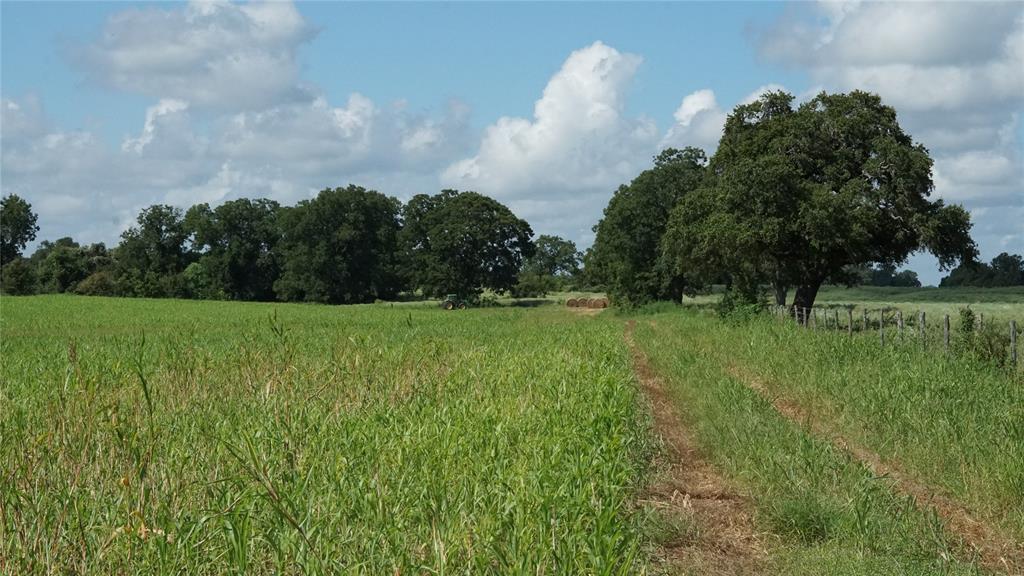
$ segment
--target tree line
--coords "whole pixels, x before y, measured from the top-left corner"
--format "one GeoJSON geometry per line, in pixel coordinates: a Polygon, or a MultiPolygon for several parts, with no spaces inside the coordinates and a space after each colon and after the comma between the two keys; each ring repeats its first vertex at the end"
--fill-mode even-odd
{"type": "Polygon", "coordinates": [[[581,255],[573,242],[546,234],[534,239],[531,226],[498,201],[478,193],[445,190],[435,195],[419,194],[405,203],[381,193],[352,185],[344,188],[323,189],[316,197],[287,207],[268,199],[237,199],[213,207],[202,203],[185,210],[167,205],[154,205],[140,211],[134,226],[122,233],[118,246],[109,249],[102,243],[82,245],[67,237],[41,243],[28,258],[21,253],[38,233],[37,217],[24,199],[12,194],[0,200],[0,261],[3,292],[13,294],[74,292],[87,295],[310,302],[345,304],[394,299],[401,295],[478,297],[485,290],[522,296],[535,296],[576,285],[581,255]]]}
{"type": "Polygon", "coordinates": [[[902,130],[895,110],[883,103],[878,95],[857,91],[846,94],[821,94],[797,107],[791,94],[780,91],[765,93],[757,101],[737,106],[728,117],[716,152],[709,160],[701,149],[666,150],[654,159],[654,166],[615,192],[595,230],[595,243],[584,258],[587,272],[606,286],[612,300],[632,306],[655,300],[675,300],[717,284],[726,284],[729,303],[758,303],[770,295],[781,305],[793,289],[791,304],[798,308],[811,308],[821,285],[878,282],[920,285],[915,275],[894,272],[912,253],[923,250],[933,253],[946,271],[958,264],[973,270],[977,254],[967,210],[932,198],[932,161],[927,149],[902,130]]]}

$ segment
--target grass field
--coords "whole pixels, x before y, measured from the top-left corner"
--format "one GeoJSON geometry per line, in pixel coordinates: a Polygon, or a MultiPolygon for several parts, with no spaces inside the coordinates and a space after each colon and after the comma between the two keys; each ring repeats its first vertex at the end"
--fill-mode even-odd
{"type": "MultiPolygon", "coordinates": [[[[873,335],[806,331],[771,317],[732,322],[674,305],[633,313],[577,313],[555,305],[483,308],[451,313],[420,302],[347,307],[50,296],[0,299],[0,573],[377,574],[716,574],[737,572],[742,563],[720,565],[672,564],[671,557],[704,547],[716,559],[715,526],[648,501],[648,493],[667,468],[697,464],[671,460],[653,420],[623,328],[635,320],[635,342],[665,386],[682,434],[693,437],[701,454],[750,505],[754,528],[768,555],[750,574],[902,575],[1015,573],[992,559],[990,539],[959,531],[935,502],[956,503],[1005,542],[1024,542],[1024,386],[1017,375],[983,361],[904,343],[881,348],[873,335]],[[880,472],[862,459],[869,452],[898,474],[880,472]],[[908,482],[937,499],[907,496],[908,482]]],[[[679,484],[668,491],[695,495],[700,487],[679,484]]]]}
{"type": "Polygon", "coordinates": [[[621,338],[621,324],[593,318],[566,319],[563,312],[500,308],[459,313],[386,306],[341,307],[59,297],[3,298],[0,421],[0,567],[7,573],[413,573],[564,573],[629,574],[645,571],[641,519],[630,500],[644,478],[651,446],[621,338]]]}

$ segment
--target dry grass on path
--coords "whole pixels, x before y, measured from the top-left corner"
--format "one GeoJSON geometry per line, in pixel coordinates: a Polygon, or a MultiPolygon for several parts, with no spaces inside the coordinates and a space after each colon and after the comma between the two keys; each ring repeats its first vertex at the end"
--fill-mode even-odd
{"type": "Polygon", "coordinates": [[[625,338],[632,355],[635,374],[644,392],[651,404],[656,435],[661,438],[666,448],[663,465],[664,472],[655,478],[644,497],[644,503],[654,507],[668,524],[689,527],[660,542],[656,555],[667,570],[710,575],[750,575],[764,573],[768,557],[764,537],[755,530],[752,505],[748,498],[737,492],[697,449],[695,440],[685,426],[663,382],[652,369],[643,351],[635,344],[633,336],[635,321],[629,321],[626,327],[625,338]]]}

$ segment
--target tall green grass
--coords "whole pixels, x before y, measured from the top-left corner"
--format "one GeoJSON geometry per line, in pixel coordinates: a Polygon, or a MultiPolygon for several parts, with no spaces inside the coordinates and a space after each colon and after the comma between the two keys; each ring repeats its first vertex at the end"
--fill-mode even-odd
{"type": "Polygon", "coordinates": [[[0,569],[13,574],[47,573],[528,574],[632,574],[646,571],[642,519],[631,500],[645,479],[651,448],[618,321],[570,316],[562,310],[487,309],[452,313],[428,308],[375,306],[349,307],[57,297],[2,298],[0,312],[0,569]]]}
{"type": "Polygon", "coordinates": [[[944,354],[941,347],[925,348],[909,337],[901,342],[893,332],[884,348],[875,334],[851,337],[841,333],[810,332],[788,325],[765,321],[742,326],[724,326],[715,333],[715,342],[730,341],[729,357],[765,375],[773,388],[826,415],[845,434],[887,458],[898,461],[918,477],[940,487],[1024,540],[1024,387],[1017,376],[969,354],[944,354]]]}
{"type": "Polygon", "coordinates": [[[958,549],[956,540],[943,535],[937,518],[917,509],[858,463],[779,416],[770,404],[730,375],[730,365],[760,375],[772,393],[791,399],[853,441],[897,463],[915,477],[966,503],[973,511],[1020,539],[1024,532],[1024,388],[989,363],[953,358],[914,345],[880,347],[875,335],[849,337],[844,333],[815,333],[770,320],[731,324],[706,315],[679,313],[654,317],[655,325],[642,324],[637,337],[658,367],[672,380],[682,406],[716,460],[753,490],[765,526],[782,535],[790,550],[779,557],[789,573],[896,574],[963,573],[974,568],[944,560],[958,549]]]}

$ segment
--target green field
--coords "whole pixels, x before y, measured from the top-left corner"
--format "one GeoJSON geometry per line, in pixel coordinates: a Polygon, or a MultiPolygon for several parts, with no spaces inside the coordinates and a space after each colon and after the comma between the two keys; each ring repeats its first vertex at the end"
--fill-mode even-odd
{"type": "Polygon", "coordinates": [[[630,499],[644,478],[651,446],[617,323],[582,317],[568,323],[561,310],[492,309],[450,314],[437,309],[381,306],[339,307],[59,297],[3,298],[0,413],[0,503],[0,567],[15,573],[367,573],[571,573],[626,574],[644,571],[643,537],[630,499]]]}
{"type": "MultiPolygon", "coordinates": [[[[671,560],[701,548],[718,561],[710,525],[651,503],[646,493],[665,472],[666,452],[623,334],[626,321],[636,321],[635,341],[667,388],[681,428],[692,435],[701,453],[749,505],[766,557],[751,574],[971,574],[1009,572],[932,509],[932,502],[908,497],[899,480],[879,473],[825,434],[826,429],[899,470],[904,478],[962,507],[1001,538],[1012,561],[1024,536],[1024,383],[1020,373],[977,359],[895,341],[883,349],[873,335],[805,331],[773,317],[728,321],[677,305],[636,312],[579,313],[539,302],[446,312],[428,303],[329,306],[47,296],[0,299],[0,574],[70,573],[253,574],[721,574],[721,566],[671,560]],[[779,399],[815,417],[815,423],[792,420],[772,406],[779,399]]],[[[1022,304],[1010,302],[1007,311],[1023,320],[1022,304]]]]}

